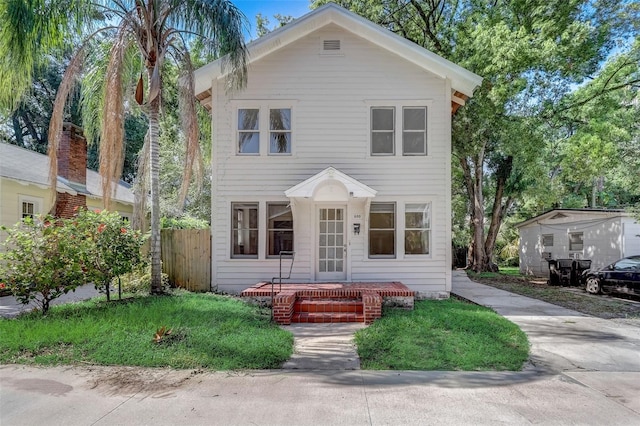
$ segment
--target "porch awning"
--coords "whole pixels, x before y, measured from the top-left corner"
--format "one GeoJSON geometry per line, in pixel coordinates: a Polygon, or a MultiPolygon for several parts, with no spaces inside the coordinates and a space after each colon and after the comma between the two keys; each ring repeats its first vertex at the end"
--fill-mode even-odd
{"type": "Polygon", "coordinates": [[[289,198],[307,198],[316,201],[325,201],[329,202],[340,201],[346,201],[351,198],[375,198],[377,191],[364,184],[340,171],[332,167],[329,167],[324,170],[285,191],[285,195],[289,198]]]}

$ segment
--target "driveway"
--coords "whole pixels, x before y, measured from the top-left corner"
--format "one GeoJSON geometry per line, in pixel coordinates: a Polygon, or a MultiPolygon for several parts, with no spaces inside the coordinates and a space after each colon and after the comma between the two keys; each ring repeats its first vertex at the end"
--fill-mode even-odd
{"type": "Polygon", "coordinates": [[[518,325],[527,335],[531,344],[531,362],[536,367],[558,372],[577,372],[586,371],[609,372],[640,372],[640,322],[611,320],[593,317],[549,303],[519,295],[471,281],[464,271],[454,271],[452,294],[490,308],[518,325]]]}

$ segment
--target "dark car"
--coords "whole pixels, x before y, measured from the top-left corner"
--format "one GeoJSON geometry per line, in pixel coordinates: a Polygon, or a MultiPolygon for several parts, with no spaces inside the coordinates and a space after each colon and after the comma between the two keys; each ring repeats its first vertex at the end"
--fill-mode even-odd
{"type": "Polygon", "coordinates": [[[586,270],[583,274],[583,281],[587,292],[593,294],[614,292],[640,295],[640,255],[636,255],[621,259],[598,270],[586,270]]]}

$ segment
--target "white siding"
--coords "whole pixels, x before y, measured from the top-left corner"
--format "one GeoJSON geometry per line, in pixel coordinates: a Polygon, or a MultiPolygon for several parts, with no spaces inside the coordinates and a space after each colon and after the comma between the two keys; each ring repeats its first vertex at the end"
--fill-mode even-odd
{"type": "Polygon", "coordinates": [[[622,257],[632,254],[629,249],[633,247],[640,250],[640,241],[635,241],[630,235],[635,228],[640,234],[640,226],[628,224],[629,219],[624,217],[619,213],[587,212],[565,212],[566,217],[558,219],[544,218],[537,222],[526,225],[519,229],[520,237],[520,272],[540,276],[548,276],[548,263],[542,260],[542,252],[550,252],[553,259],[557,259],[574,257],[592,260],[592,268],[600,268],[622,257]],[[582,232],[584,245],[583,250],[579,251],[569,251],[569,233],[582,232]],[[543,247],[542,242],[542,235],[553,235],[554,243],[552,247],[543,247]]]}
{"type": "Polygon", "coordinates": [[[630,218],[624,218],[623,221],[624,236],[623,245],[623,251],[624,249],[623,257],[640,254],[640,225],[634,219],[630,218]]]}
{"type": "MultiPolygon", "coordinates": [[[[223,291],[237,292],[261,280],[268,280],[277,274],[277,261],[259,256],[259,260],[230,260],[230,203],[235,200],[260,202],[261,230],[265,220],[265,202],[286,200],[284,191],[330,166],[379,191],[374,201],[413,202],[432,202],[432,255],[416,259],[371,260],[367,258],[366,239],[367,229],[364,206],[349,205],[348,219],[361,208],[361,235],[352,235],[352,219],[348,225],[350,239],[348,253],[351,262],[348,272],[352,281],[383,280],[399,280],[426,294],[450,291],[450,216],[449,172],[450,158],[450,108],[447,82],[336,26],[328,26],[251,65],[247,88],[226,98],[223,82],[214,82],[213,107],[214,144],[213,233],[214,285],[223,291]],[[281,101],[292,105],[293,145],[291,156],[268,156],[264,149],[259,156],[236,156],[235,114],[237,106],[249,107],[254,99],[263,105],[281,101]],[[392,104],[409,106],[428,105],[428,156],[402,157],[400,140],[396,144],[396,155],[391,157],[370,157],[369,126],[371,106],[392,104]],[[342,40],[343,56],[320,56],[319,47],[325,38],[342,40]]],[[[294,280],[312,281],[314,274],[314,207],[296,204],[294,280]]]]}

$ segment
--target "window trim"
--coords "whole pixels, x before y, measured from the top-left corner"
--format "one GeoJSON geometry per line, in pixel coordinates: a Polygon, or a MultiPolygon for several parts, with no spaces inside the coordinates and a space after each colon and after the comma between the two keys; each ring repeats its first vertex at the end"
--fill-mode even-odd
{"type": "Polygon", "coordinates": [[[295,250],[295,233],[294,231],[295,227],[293,214],[293,210],[289,202],[283,201],[280,202],[276,201],[267,201],[265,210],[266,216],[266,223],[265,227],[266,231],[265,246],[265,259],[279,259],[279,254],[273,255],[269,254],[269,245],[270,239],[269,232],[279,230],[277,229],[273,229],[269,227],[269,207],[274,205],[279,206],[289,206],[291,213],[292,220],[291,218],[292,225],[290,229],[278,229],[283,231],[290,231],[292,238],[292,251],[295,250]]]}
{"type": "Polygon", "coordinates": [[[271,104],[268,108],[269,119],[267,147],[267,155],[272,156],[291,156],[293,149],[293,107],[275,107],[271,104]],[[280,110],[285,109],[289,109],[289,122],[290,128],[287,130],[279,130],[271,129],[271,111],[278,109],[280,110]],[[289,152],[285,152],[281,153],[277,152],[271,152],[271,137],[273,133],[284,133],[289,134],[289,152]]]}
{"type": "Polygon", "coordinates": [[[582,252],[584,249],[584,232],[570,232],[568,233],[569,245],[569,251],[572,252],[582,252]],[[574,248],[573,247],[574,243],[572,241],[572,237],[573,235],[580,236],[580,238],[581,244],[580,242],[581,247],[580,249],[574,248]]]}
{"type": "Polygon", "coordinates": [[[403,236],[402,243],[404,250],[404,256],[412,258],[419,257],[430,257],[432,252],[432,229],[432,202],[421,202],[407,201],[403,203],[403,214],[404,218],[403,229],[403,236]],[[407,253],[406,248],[406,239],[407,231],[428,231],[428,245],[426,253],[407,253]],[[425,205],[428,212],[428,227],[412,228],[407,227],[406,217],[407,213],[407,205],[425,205]]]}
{"type": "Polygon", "coordinates": [[[18,194],[18,217],[21,222],[27,216],[23,216],[24,212],[23,207],[25,203],[32,204],[33,206],[33,212],[32,219],[42,213],[43,199],[39,197],[35,197],[27,195],[18,194]]]}
{"type": "Polygon", "coordinates": [[[378,99],[367,99],[363,102],[368,108],[369,112],[368,133],[368,157],[375,157],[425,157],[429,157],[429,142],[433,139],[431,127],[429,123],[433,121],[431,117],[434,102],[433,99],[388,99],[384,100],[378,99]],[[404,152],[403,143],[403,130],[404,126],[403,119],[403,115],[396,112],[405,108],[425,108],[426,112],[425,147],[425,154],[399,154],[404,152]],[[394,108],[394,154],[373,154],[372,147],[372,114],[371,110],[375,108],[394,108]]]}
{"type": "Polygon", "coordinates": [[[554,245],[554,234],[542,234],[541,237],[541,242],[543,247],[553,247],[554,245]],[[545,242],[545,238],[550,238],[551,240],[551,244],[546,244],[545,242]]]}
{"type": "Polygon", "coordinates": [[[402,156],[428,156],[428,110],[427,106],[413,106],[407,105],[402,107],[402,142],[402,156]],[[425,125],[424,130],[405,130],[404,126],[405,122],[404,118],[406,109],[423,109],[424,113],[425,125]],[[424,139],[423,152],[415,153],[407,153],[405,149],[405,143],[404,134],[406,133],[420,133],[424,135],[424,139]]]}
{"type": "Polygon", "coordinates": [[[398,259],[398,229],[399,225],[398,220],[398,203],[395,201],[381,201],[379,202],[371,202],[367,217],[368,226],[367,233],[367,259],[398,259]],[[386,254],[382,255],[378,254],[371,254],[371,230],[385,230],[383,231],[393,230],[393,254],[386,254]],[[373,228],[371,225],[371,217],[372,211],[371,207],[377,204],[387,204],[393,206],[393,217],[394,221],[393,228],[373,228]]]}
{"type": "Polygon", "coordinates": [[[370,145],[370,156],[396,156],[396,130],[397,126],[396,119],[396,110],[395,106],[385,106],[382,105],[378,106],[371,106],[370,109],[369,133],[370,145]],[[374,110],[392,110],[392,118],[393,128],[389,130],[374,130],[373,127],[374,122],[373,118],[374,110]],[[389,152],[374,153],[373,149],[373,133],[391,133],[392,139],[392,150],[389,154],[389,152]]]}
{"type": "Polygon", "coordinates": [[[235,149],[236,155],[243,156],[259,156],[261,152],[261,111],[259,107],[245,106],[238,106],[235,110],[235,126],[234,124],[235,131],[235,149]],[[239,116],[240,110],[258,110],[258,129],[240,129],[239,116]],[[241,152],[239,144],[240,138],[241,133],[258,133],[258,152],[241,152]]]}
{"type": "Polygon", "coordinates": [[[256,201],[235,201],[231,203],[230,214],[230,259],[258,259],[260,254],[260,207],[260,203],[256,201]],[[245,228],[249,232],[253,230],[257,231],[257,240],[256,244],[257,252],[256,254],[234,254],[234,233],[241,229],[234,227],[234,209],[236,205],[254,205],[257,212],[257,228],[245,228]]]}
{"type": "Polygon", "coordinates": [[[231,142],[233,145],[231,149],[235,156],[246,157],[266,156],[269,157],[286,157],[295,155],[296,111],[297,100],[272,100],[260,99],[254,100],[230,99],[231,111],[231,129],[234,135],[231,142]],[[271,136],[270,119],[270,109],[288,109],[291,111],[290,124],[291,129],[287,132],[291,135],[290,140],[290,152],[286,153],[270,153],[270,140],[271,136]],[[239,153],[239,144],[238,111],[242,109],[257,109],[259,113],[257,130],[259,139],[258,143],[259,148],[257,153],[239,153]]]}

